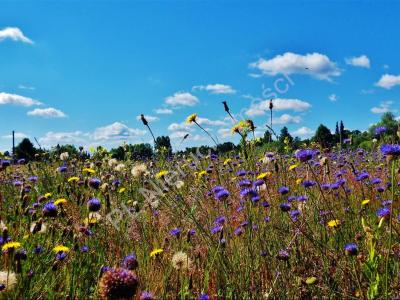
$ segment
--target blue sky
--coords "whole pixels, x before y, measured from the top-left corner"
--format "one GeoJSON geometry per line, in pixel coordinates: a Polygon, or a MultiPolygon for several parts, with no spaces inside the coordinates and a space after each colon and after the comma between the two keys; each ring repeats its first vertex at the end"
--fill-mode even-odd
{"type": "Polygon", "coordinates": [[[70,143],[87,146],[94,145],[116,146],[125,141],[132,143],[149,142],[151,138],[137,117],[141,112],[147,116],[156,135],[169,135],[176,149],[185,133],[191,134],[181,147],[210,143],[209,139],[199,130],[183,123],[188,115],[195,112],[200,116],[199,122],[222,141],[236,141],[229,133],[232,123],[226,118],[221,101],[226,100],[237,117],[252,118],[258,127],[257,134],[262,135],[268,118],[267,103],[271,97],[275,97],[274,126],[277,130],[286,125],[294,135],[309,137],[321,122],[333,129],[337,120],[343,120],[346,128],[363,130],[378,120],[383,112],[390,110],[399,116],[400,102],[400,41],[398,37],[400,2],[296,1],[291,2],[219,1],[168,1],[151,2],[121,1],[60,1],[56,3],[36,1],[0,1],[0,150],[8,150],[11,144],[10,133],[15,130],[19,141],[23,136],[36,137],[43,146],[49,147],[58,143],[70,143]]]}

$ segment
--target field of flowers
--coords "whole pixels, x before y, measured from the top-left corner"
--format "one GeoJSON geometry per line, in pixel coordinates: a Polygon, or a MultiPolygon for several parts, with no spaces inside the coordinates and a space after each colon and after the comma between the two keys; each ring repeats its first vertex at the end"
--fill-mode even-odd
{"type": "Polygon", "coordinates": [[[95,152],[88,158],[64,154],[54,159],[44,156],[36,161],[12,163],[4,157],[1,161],[0,185],[0,299],[289,299],[374,299],[395,298],[400,295],[400,241],[398,167],[397,158],[400,154],[400,145],[376,145],[372,151],[342,149],[324,150],[313,144],[296,151],[287,146],[284,153],[270,152],[264,153],[248,142],[246,151],[224,155],[209,153],[169,157],[159,156],[150,161],[116,161],[104,151],[95,152]]]}

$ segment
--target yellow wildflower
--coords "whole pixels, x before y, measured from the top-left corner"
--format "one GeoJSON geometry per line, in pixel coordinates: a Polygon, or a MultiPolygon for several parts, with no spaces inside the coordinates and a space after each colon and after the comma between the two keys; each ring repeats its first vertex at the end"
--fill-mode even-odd
{"type": "Polygon", "coordinates": [[[300,178],[296,180],[296,184],[298,185],[302,183],[304,181],[302,180],[304,179],[300,178]]]}
{"type": "Polygon", "coordinates": [[[73,176],[74,177],[70,177],[68,180],[69,184],[71,182],[75,182],[79,181],[79,177],[73,176]]]}
{"type": "Polygon", "coordinates": [[[336,219],[337,220],[332,220],[328,221],[327,226],[328,224],[328,227],[334,228],[339,226],[341,223],[341,221],[336,219]]]}
{"type": "Polygon", "coordinates": [[[119,189],[118,193],[122,193],[127,189],[123,187],[119,189]]]}
{"type": "Polygon", "coordinates": [[[257,176],[258,181],[259,179],[263,179],[267,177],[271,176],[271,172],[265,172],[260,174],[257,176]]]}
{"type": "Polygon", "coordinates": [[[195,113],[190,115],[189,115],[186,120],[186,123],[189,124],[195,122],[198,115],[195,113]]]}
{"type": "Polygon", "coordinates": [[[87,173],[93,174],[97,172],[93,169],[91,168],[85,168],[81,171],[84,173],[86,172],[87,173]]]}
{"type": "Polygon", "coordinates": [[[164,170],[161,171],[156,174],[156,178],[158,179],[163,177],[169,173],[168,171],[164,170]]]}
{"type": "Polygon", "coordinates": [[[63,198],[59,198],[61,199],[58,199],[55,201],[54,202],[55,205],[59,205],[62,204],[60,205],[67,203],[67,200],[63,198]]]}
{"type": "Polygon", "coordinates": [[[298,165],[296,164],[294,164],[289,167],[289,171],[296,169],[298,165]]]}
{"type": "Polygon", "coordinates": [[[207,173],[207,172],[203,170],[204,171],[199,172],[198,175],[200,177],[201,177],[207,173]]]}
{"type": "Polygon", "coordinates": [[[64,252],[68,252],[71,250],[67,247],[62,245],[58,245],[54,247],[53,250],[55,253],[64,252]]]}
{"type": "Polygon", "coordinates": [[[151,250],[150,257],[155,257],[162,253],[163,251],[163,249],[159,248],[154,249],[152,252],[151,250]]]}
{"type": "Polygon", "coordinates": [[[5,251],[17,249],[21,248],[21,243],[17,242],[9,242],[5,244],[2,247],[2,251],[7,252],[5,251]]]}
{"type": "Polygon", "coordinates": [[[52,196],[52,193],[48,192],[50,193],[46,193],[44,196],[46,199],[52,196]]]}
{"type": "Polygon", "coordinates": [[[368,199],[364,200],[361,202],[362,207],[363,206],[367,205],[370,201],[369,199],[368,199]]]}

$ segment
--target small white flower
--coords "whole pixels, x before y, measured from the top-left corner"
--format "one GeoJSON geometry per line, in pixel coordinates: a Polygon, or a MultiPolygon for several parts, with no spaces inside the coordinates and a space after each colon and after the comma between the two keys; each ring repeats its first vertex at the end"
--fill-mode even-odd
{"type": "Polygon", "coordinates": [[[60,160],[64,161],[68,159],[69,157],[69,153],[68,152],[64,152],[60,154],[60,160]]]}
{"type": "Polygon", "coordinates": [[[187,270],[191,268],[192,264],[192,262],[186,253],[179,251],[174,254],[171,261],[173,266],[176,270],[187,270]]]}
{"type": "Polygon", "coordinates": [[[180,189],[185,185],[183,181],[179,180],[180,181],[177,181],[175,185],[176,185],[176,188],[180,189]]]}

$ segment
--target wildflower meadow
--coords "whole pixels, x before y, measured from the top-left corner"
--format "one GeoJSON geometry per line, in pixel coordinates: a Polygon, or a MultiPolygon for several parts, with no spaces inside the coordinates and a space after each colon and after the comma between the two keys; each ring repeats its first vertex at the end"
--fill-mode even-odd
{"type": "MultiPolygon", "coordinates": [[[[207,152],[171,153],[161,147],[148,159],[132,158],[127,147],[125,157],[119,160],[103,147],[86,151],[69,152],[41,151],[29,160],[22,158],[15,160],[4,155],[1,161],[0,186],[0,243],[2,254],[0,260],[0,297],[7,299],[276,299],[371,299],[396,298],[400,287],[399,266],[400,253],[399,168],[400,147],[384,126],[377,127],[372,134],[371,148],[358,148],[342,141],[328,149],[312,139],[296,145],[286,137],[281,145],[271,142],[265,144],[251,135],[255,125],[249,120],[233,121],[232,134],[241,136],[240,147],[221,153],[217,144],[207,152]]],[[[198,114],[191,114],[185,122],[202,128],[205,136],[213,136],[197,122],[198,114]]],[[[151,130],[149,122],[142,116],[143,124],[151,130]]],[[[225,111],[233,118],[225,101],[225,111]]]]}

